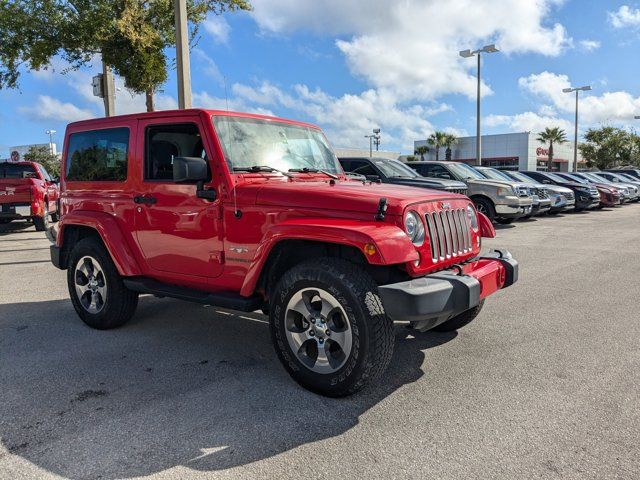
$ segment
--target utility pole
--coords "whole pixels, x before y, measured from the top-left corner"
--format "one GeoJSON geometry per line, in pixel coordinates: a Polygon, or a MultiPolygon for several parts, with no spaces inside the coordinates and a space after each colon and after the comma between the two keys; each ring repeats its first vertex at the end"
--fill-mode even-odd
{"type": "Polygon", "coordinates": [[[111,67],[104,63],[102,63],[103,71],[102,75],[103,89],[103,96],[105,112],[106,117],[115,116],[115,90],[114,79],[111,67]]]}
{"type": "Polygon", "coordinates": [[[191,86],[190,65],[188,38],[188,30],[187,19],[186,0],[175,0],[175,18],[176,40],[177,79],[178,81],[178,104],[180,109],[186,109],[191,108],[192,104],[191,86]]]}
{"type": "Polygon", "coordinates": [[[376,151],[380,150],[379,149],[380,141],[381,136],[380,135],[381,128],[374,128],[373,130],[373,134],[371,135],[364,135],[366,136],[364,137],[369,139],[370,149],[370,158],[372,158],[373,148],[374,143],[376,147],[376,151]]]}
{"type": "Polygon", "coordinates": [[[56,130],[53,130],[49,129],[51,130],[46,130],[45,134],[49,135],[49,145],[50,153],[52,156],[56,153],[54,153],[53,142],[53,134],[57,133],[56,132],[56,130]]]}

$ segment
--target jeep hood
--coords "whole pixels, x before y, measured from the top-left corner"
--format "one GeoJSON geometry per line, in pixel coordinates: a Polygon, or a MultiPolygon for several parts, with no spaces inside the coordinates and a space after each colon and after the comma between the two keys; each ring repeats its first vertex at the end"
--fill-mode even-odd
{"type": "Polygon", "coordinates": [[[304,182],[291,181],[287,182],[268,182],[257,185],[246,185],[238,188],[238,194],[242,190],[243,196],[255,196],[255,204],[259,205],[309,209],[314,209],[376,213],[380,198],[386,198],[388,202],[387,214],[400,215],[408,205],[445,199],[463,199],[469,201],[466,196],[443,191],[411,187],[400,185],[372,183],[353,180],[339,180],[335,182],[322,181],[304,182]]]}

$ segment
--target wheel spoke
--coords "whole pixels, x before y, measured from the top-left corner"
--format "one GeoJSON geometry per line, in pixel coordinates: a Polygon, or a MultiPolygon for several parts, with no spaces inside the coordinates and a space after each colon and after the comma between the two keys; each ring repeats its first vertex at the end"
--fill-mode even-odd
{"type": "Polygon", "coordinates": [[[293,341],[295,351],[299,351],[303,344],[309,339],[306,332],[299,332],[288,330],[288,334],[289,338],[293,341]]]}
{"type": "Polygon", "coordinates": [[[339,332],[334,332],[332,331],[331,335],[328,340],[337,344],[342,351],[346,350],[352,339],[351,331],[349,329],[339,332]]]}

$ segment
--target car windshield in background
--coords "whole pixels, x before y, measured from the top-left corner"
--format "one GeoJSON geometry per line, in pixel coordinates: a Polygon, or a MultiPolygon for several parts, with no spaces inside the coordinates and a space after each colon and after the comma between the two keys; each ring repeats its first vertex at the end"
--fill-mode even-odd
{"type": "Polygon", "coordinates": [[[566,175],[568,180],[573,181],[580,183],[585,184],[589,183],[589,180],[581,176],[569,174],[564,174],[566,175]]]}
{"type": "Polygon", "coordinates": [[[488,178],[482,174],[477,170],[463,163],[451,163],[446,165],[458,178],[463,179],[479,179],[484,180],[488,178]]]}
{"type": "Polygon", "coordinates": [[[371,161],[388,177],[396,178],[401,177],[415,178],[421,176],[414,171],[414,170],[400,162],[395,160],[383,160],[375,159],[371,161]]]}
{"type": "Polygon", "coordinates": [[[487,169],[481,169],[480,171],[481,173],[489,178],[501,181],[504,181],[513,182],[513,179],[512,179],[507,175],[495,169],[489,168],[485,168],[487,169]]]}
{"type": "Polygon", "coordinates": [[[286,172],[290,170],[312,170],[334,173],[343,173],[338,161],[321,131],[307,127],[269,120],[229,116],[214,116],[212,120],[221,144],[225,158],[230,170],[247,169],[254,167],[267,167],[286,172]]]}
{"type": "Polygon", "coordinates": [[[593,182],[598,183],[611,183],[612,181],[603,177],[590,173],[583,173],[584,176],[593,182]]]}
{"type": "Polygon", "coordinates": [[[33,166],[29,164],[17,164],[5,163],[4,165],[0,165],[0,178],[11,178],[15,179],[24,178],[37,178],[37,173],[33,166]]]}
{"type": "Polygon", "coordinates": [[[522,182],[529,183],[540,183],[528,176],[519,172],[515,172],[511,171],[513,172],[509,172],[512,177],[522,182]]]}
{"type": "Polygon", "coordinates": [[[544,172],[545,175],[552,180],[557,182],[561,182],[572,181],[560,176],[550,172],[544,172]]]}

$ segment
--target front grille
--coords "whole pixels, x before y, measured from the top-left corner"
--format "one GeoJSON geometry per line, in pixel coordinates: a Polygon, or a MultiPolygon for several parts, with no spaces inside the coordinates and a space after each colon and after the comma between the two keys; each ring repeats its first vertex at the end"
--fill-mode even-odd
{"type": "Polygon", "coordinates": [[[575,200],[575,196],[573,192],[573,191],[562,194],[568,199],[566,200],[575,200]]]}
{"type": "Polygon", "coordinates": [[[452,189],[447,189],[448,192],[465,195],[468,195],[468,189],[466,188],[450,188],[452,189]]]}
{"type": "Polygon", "coordinates": [[[519,197],[527,197],[532,195],[532,193],[530,189],[526,187],[520,186],[521,187],[516,187],[516,192],[519,197]]]}
{"type": "Polygon", "coordinates": [[[466,254],[472,250],[472,240],[470,232],[470,226],[466,209],[459,208],[457,209],[449,209],[425,214],[429,236],[432,260],[435,262],[466,254]]]}
{"type": "Polygon", "coordinates": [[[548,199],[549,197],[548,191],[544,188],[533,188],[534,192],[538,197],[540,199],[548,199]]]}
{"type": "Polygon", "coordinates": [[[600,196],[599,195],[599,193],[596,187],[589,187],[590,193],[592,197],[600,196]]]}

